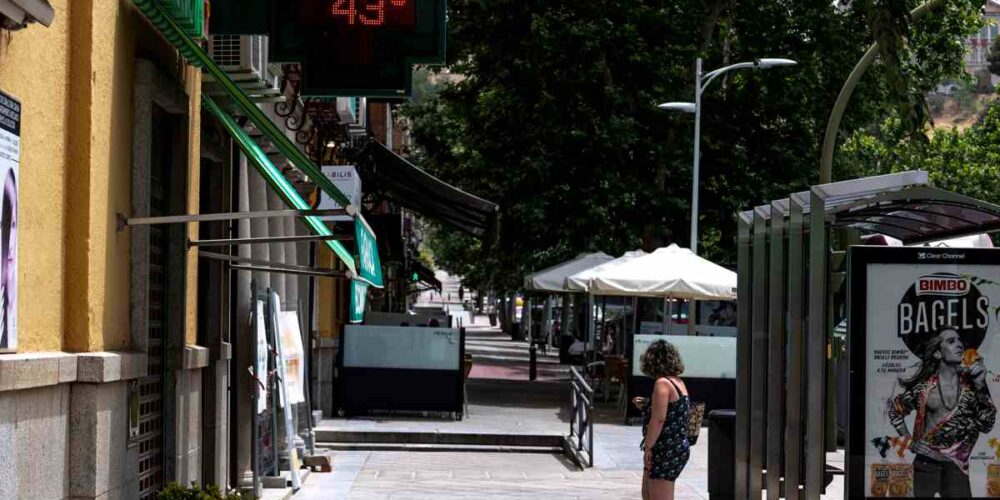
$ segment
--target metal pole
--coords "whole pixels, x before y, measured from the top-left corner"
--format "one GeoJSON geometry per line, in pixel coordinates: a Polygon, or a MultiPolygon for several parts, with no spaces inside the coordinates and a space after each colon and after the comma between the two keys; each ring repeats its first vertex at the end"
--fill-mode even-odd
{"type": "MultiPolygon", "coordinates": [[[[837,133],[846,108],[855,88],[860,81],[862,76],[875,60],[878,52],[878,43],[869,47],[861,59],[856,65],[845,82],[831,112],[825,132],[821,155],[820,176],[820,184],[832,183],[832,174],[833,158],[836,145],[837,133]]],[[[910,22],[914,22],[926,14],[946,4],[946,0],[931,0],[910,11],[910,22]]]]}
{"type": "Polygon", "coordinates": [[[700,149],[700,125],[702,85],[701,81],[702,77],[702,59],[698,57],[696,61],[695,98],[695,110],[694,143],[692,193],[691,222],[690,250],[697,255],[698,235],[699,177],[700,149]]]}
{"type": "Polygon", "coordinates": [[[669,314],[668,310],[669,306],[669,298],[664,297],[662,303],[663,314],[661,331],[663,335],[667,335],[669,328],[669,314]]]}
{"type": "Polygon", "coordinates": [[[345,241],[353,239],[353,235],[344,234],[340,235],[304,235],[272,237],[229,238],[223,239],[189,240],[188,247],[215,246],[227,246],[245,244],[278,243],[305,242],[336,240],[345,241]]]}

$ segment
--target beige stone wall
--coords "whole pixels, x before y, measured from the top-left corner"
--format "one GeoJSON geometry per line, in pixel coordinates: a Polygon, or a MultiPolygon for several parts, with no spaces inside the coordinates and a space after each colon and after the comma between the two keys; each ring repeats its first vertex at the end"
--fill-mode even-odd
{"type": "Polygon", "coordinates": [[[33,498],[59,499],[69,497],[68,453],[69,429],[70,386],[64,384],[16,391],[0,392],[0,498],[33,498]]]}

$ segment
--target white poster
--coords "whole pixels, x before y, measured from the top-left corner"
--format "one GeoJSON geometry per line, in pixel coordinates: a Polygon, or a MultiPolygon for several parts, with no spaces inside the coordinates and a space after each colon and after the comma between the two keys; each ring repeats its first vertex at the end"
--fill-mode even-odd
{"type": "Polygon", "coordinates": [[[17,279],[18,239],[17,235],[18,217],[18,195],[20,148],[20,126],[21,106],[19,101],[0,91],[0,178],[3,184],[3,190],[0,199],[0,315],[0,352],[15,352],[17,348],[17,279]]]}
{"type": "Polygon", "coordinates": [[[255,370],[258,395],[257,406],[257,414],[263,413],[267,409],[268,387],[268,345],[266,333],[265,317],[264,313],[265,309],[265,302],[259,299],[256,303],[255,317],[256,331],[256,362],[255,370]]]}
{"type": "MultiPolygon", "coordinates": [[[[337,165],[333,166],[323,166],[321,170],[326,177],[349,199],[352,205],[356,206],[360,206],[361,200],[361,180],[354,166],[350,165],[337,165]]],[[[321,196],[318,210],[326,210],[343,208],[341,205],[332,199],[325,192],[320,195],[321,196]]],[[[327,216],[319,217],[323,220],[338,221],[353,221],[352,217],[347,215],[342,216],[327,216]]]]}
{"type": "Polygon", "coordinates": [[[285,311],[280,313],[280,340],[282,344],[282,356],[285,366],[286,386],[290,404],[305,403],[305,377],[304,354],[298,315],[295,311],[285,311]]]}
{"type": "MultiPolygon", "coordinates": [[[[887,261],[879,257],[859,263],[865,267],[864,283],[852,282],[852,308],[863,307],[863,316],[852,311],[852,322],[863,317],[863,331],[852,326],[851,338],[863,341],[863,380],[852,380],[852,403],[863,410],[864,443],[852,439],[852,445],[863,450],[863,484],[854,484],[852,491],[864,491],[864,497],[969,498],[1000,497],[1000,433],[996,426],[998,399],[1000,392],[1000,344],[998,320],[1000,301],[1000,266],[984,264],[984,257],[998,258],[1000,253],[979,254],[972,264],[973,250],[950,250],[927,252],[904,249],[911,252],[879,253],[895,257],[887,261]]],[[[852,450],[861,460],[862,450],[852,450]]],[[[862,368],[852,360],[855,371],[862,368]]]]}

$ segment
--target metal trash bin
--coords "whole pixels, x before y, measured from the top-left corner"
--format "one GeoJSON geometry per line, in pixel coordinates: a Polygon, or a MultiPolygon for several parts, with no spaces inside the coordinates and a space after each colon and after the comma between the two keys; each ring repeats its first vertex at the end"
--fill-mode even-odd
{"type": "Polygon", "coordinates": [[[708,412],[708,461],[711,465],[708,469],[708,488],[710,500],[730,500],[734,498],[735,463],[735,446],[734,439],[736,411],[728,409],[719,409],[708,412]]]}
{"type": "Polygon", "coordinates": [[[514,341],[525,341],[525,333],[521,327],[523,326],[519,323],[513,323],[510,325],[511,339],[514,341]]]}
{"type": "Polygon", "coordinates": [[[573,335],[559,335],[559,362],[562,364],[567,364],[571,362],[569,354],[569,348],[572,344],[574,340],[573,335]]]}

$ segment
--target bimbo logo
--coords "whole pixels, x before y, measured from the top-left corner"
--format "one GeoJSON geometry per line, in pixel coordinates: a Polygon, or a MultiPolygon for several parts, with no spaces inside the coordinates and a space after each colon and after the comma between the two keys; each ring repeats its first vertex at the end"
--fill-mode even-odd
{"type": "Polygon", "coordinates": [[[917,296],[930,294],[942,296],[961,296],[966,295],[969,291],[969,284],[967,280],[959,277],[935,276],[931,275],[922,277],[917,281],[917,296]]]}

